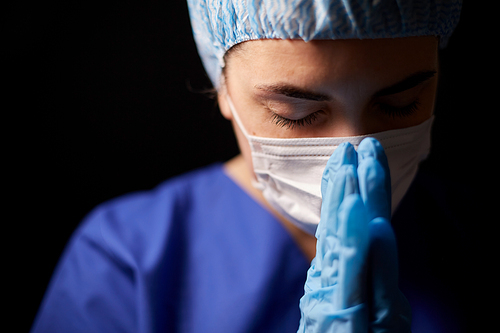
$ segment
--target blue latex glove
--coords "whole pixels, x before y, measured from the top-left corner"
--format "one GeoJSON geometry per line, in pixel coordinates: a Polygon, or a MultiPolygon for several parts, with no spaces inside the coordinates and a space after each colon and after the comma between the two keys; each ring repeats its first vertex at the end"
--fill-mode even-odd
{"type": "Polygon", "coordinates": [[[386,157],[382,147],[375,139],[369,138],[360,143],[357,153],[351,144],[346,143],[339,146],[329,160],[323,175],[321,220],[316,232],[317,242],[316,255],[308,272],[304,295],[300,300],[301,318],[299,332],[410,332],[411,314],[409,304],[398,288],[397,248],[394,234],[390,225],[391,201],[389,171],[386,157]]]}

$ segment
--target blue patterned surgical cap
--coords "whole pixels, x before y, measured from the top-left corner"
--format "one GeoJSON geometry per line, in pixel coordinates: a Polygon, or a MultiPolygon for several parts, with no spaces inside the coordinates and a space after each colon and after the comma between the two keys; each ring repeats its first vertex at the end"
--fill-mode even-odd
{"type": "Polygon", "coordinates": [[[440,36],[440,46],[444,47],[458,22],[461,8],[462,0],[187,0],[194,36],[201,59],[214,86],[218,88],[221,71],[224,66],[224,54],[233,46],[241,42],[259,39],[301,39],[305,41],[316,39],[344,39],[389,38],[431,35],[440,36]]]}

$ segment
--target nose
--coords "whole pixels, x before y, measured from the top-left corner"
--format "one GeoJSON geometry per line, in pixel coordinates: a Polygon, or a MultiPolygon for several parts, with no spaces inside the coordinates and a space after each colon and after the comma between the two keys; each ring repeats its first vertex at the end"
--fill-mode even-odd
{"type": "Polygon", "coordinates": [[[366,111],[367,107],[358,101],[349,105],[344,105],[339,107],[333,108],[329,115],[328,125],[327,126],[328,136],[335,137],[339,137],[356,136],[370,134],[376,132],[377,122],[370,118],[369,112],[366,111]]]}

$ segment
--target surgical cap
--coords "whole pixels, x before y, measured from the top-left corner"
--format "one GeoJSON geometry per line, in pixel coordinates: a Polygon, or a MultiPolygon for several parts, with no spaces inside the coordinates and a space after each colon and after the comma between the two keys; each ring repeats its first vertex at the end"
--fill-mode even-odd
{"type": "Polygon", "coordinates": [[[462,0],[187,0],[195,42],[207,73],[215,87],[219,87],[219,81],[224,62],[224,55],[232,46],[245,41],[261,39],[301,39],[305,41],[317,39],[344,39],[389,38],[432,35],[440,37],[440,46],[444,47],[458,22],[461,8],[462,0]]]}

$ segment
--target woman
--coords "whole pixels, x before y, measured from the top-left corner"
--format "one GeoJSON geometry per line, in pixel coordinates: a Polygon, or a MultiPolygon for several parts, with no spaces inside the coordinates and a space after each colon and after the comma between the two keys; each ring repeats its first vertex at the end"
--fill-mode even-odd
{"type": "MultiPolygon", "coordinates": [[[[242,154],[223,166],[213,166],[165,183],[149,193],[131,195],[102,205],[90,215],[75,234],[56,272],[32,331],[218,331],[296,331],[299,325],[299,300],[304,292],[304,283],[311,259],[317,254],[314,234],[319,217],[321,175],[328,159],[323,156],[310,166],[311,156],[280,164],[277,170],[261,169],[269,159],[255,159],[257,146],[267,143],[283,151],[274,139],[334,138],[335,146],[342,142],[360,143],[365,136],[378,138],[389,157],[383,173],[390,169],[393,193],[391,203],[381,200],[396,210],[415,175],[418,162],[427,154],[438,70],[437,48],[448,39],[457,21],[460,7],[457,3],[425,8],[423,17],[412,6],[374,3],[360,6],[334,2],[324,10],[320,3],[310,2],[296,7],[286,3],[284,8],[258,3],[245,9],[240,2],[222,4],[190,2],[193,30],[208,73],[217,89],[221,113],[233,123],[242,154]],[[389,149],[403,142],[413,147],[400,150],[389,149]],[[306,174],[296,172],[301,165],[312,173],[306,174]],[[287,178],[278,173],[291,167],[287,178]]],[[[430,270],[423,267],[418,292],[425,287],[430,270]]],[[[348,145],[334,151],[343,158],[353,151],[348,145]]],[[[408,279],[410,295],[415,280],[408,279]]],[[[418,304],[413,315],[421,313],[418,304]]],[[[316,139],[305,148],[317,145],[316,139]]]]}

